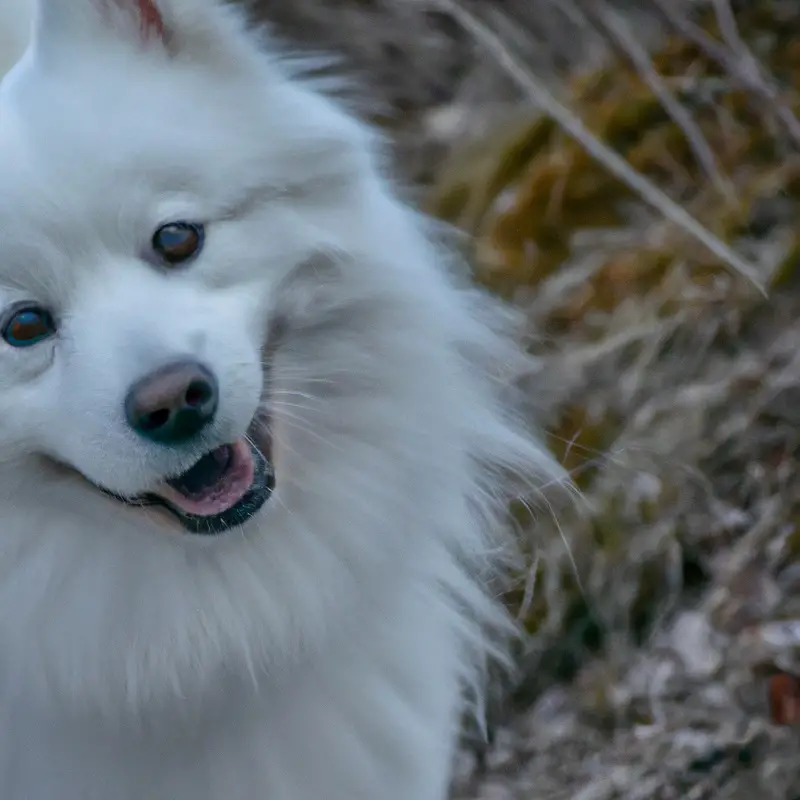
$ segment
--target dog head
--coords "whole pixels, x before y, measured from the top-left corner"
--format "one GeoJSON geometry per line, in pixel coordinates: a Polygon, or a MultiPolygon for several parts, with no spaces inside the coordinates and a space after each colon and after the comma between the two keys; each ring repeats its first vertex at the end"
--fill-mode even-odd
{"type": "Polygon", "coordinates": [[[337,105],[289,72],[228,4],[207,0],[40,0],[32,46],[0,86],[0,507],[6,530],[0,561],[5,577],[0,596],[0,637],[5,651],[19,653],[18,671],[42,670],[42,685],[115,713],[153,698],[207,697],[222,675],[252,675],[280,668],[329,637],[369,599],[384,596],[392,581],[407,582],[417,563],[464,606],[494,608],[462,570],[469,559],[482,557],[487,529],[503,504],[495,475],[508,469],[549,476],[552,468],[540,449],[516,425],[485,368],[515,355],[489,322],[494,316],[472,291],[454,285],[418,217],[399,201],[382,175],[372,135],[337,105]]]}
{"type": "Polygon", "coordinates": [[[343,201],[354,180],[345,150],[352,149],[356,127],[309,94],[294,91],[256,51],[237,18],[213,4],[87,1],[75,3],[42,2],[32,50],[3,85],[2,168],[7,191],[0,205],[4,259],[0,322],[4,384],[5,452],[35,452],[74,469],[100,489],[130,502],[161,502],[183,526],[197,533],[216,533],[244,523],[266,503],[272,489],[271,447],[262,422],[253,424],[265,388],[261,356],[278,285],[315,250],[315,238],[342,234],[323,219],[318,232],[303,231],[331,200],[343,201]]]}

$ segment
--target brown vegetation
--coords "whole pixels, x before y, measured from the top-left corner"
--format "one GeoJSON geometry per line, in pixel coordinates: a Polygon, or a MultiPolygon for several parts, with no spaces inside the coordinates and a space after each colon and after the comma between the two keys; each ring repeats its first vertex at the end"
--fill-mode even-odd
{"type": "MultiPolygon", "coordinates": [[[[584,493],[579,513],[540,514],[533,523],[535,590],[509,598],[535,636],[519,687],[500,711],[495,743],[477,759],[466,754],[456,790],[458,798],[579,798],[585,800],[696,798],[787,800],[800,796],[796,732],[769,717],[797,720],[796,673],[800,673],[800,127],[800,5],[794,0],[757,0],[730,5],[728,0],[643,0],[632,8],[603,0],[533,0],[499,3],[436,0],[350,1],[334,7],[308,1],[296,13],[329,28],[321,44],[339,49],[335,19],[358,19],[367,42],[342,40],[341,49],[366,68],[378,62],[377,93],[389,99],[395,113],[384,117],[411,175],[431,180],[422,205],[470,233],[477,279],[528,310],[532,345],[543,366],[530,380],[554,449],[584,493]]],[[[297,23],[281,18],[295,36],[297,23]]]]}

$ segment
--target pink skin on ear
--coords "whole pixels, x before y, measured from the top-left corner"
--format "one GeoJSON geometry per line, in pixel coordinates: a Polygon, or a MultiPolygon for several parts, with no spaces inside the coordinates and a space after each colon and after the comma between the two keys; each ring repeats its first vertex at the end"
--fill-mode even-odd
{"type": "Polygon", "coordinates": [[[135,6],[139,15],[141,31],[144,38],[148,38],[152,35],[156,35],[158,38],[163,39],[165,35],[165,31],[162,16],[154,1],[155,0],[135,0],[135,6]]]}

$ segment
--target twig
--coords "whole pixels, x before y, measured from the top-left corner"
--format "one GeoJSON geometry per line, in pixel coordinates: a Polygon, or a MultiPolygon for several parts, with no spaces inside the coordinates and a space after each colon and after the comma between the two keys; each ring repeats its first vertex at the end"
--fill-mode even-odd
{"type": "Polygon", "coordinates": [[[730,77],[764,101],[784,127],[796,146],[800,148],[800,121],[783,101],[777,88],[766,78],[758,62],[746,46],[738,33],[732,12],[724,1],[715,0],[715,9],[720,27],[729,39],[729,48],[715,39],[694,22],[678,13],[674,7],[674,0],[651,0],[652,4],[675,30],[698,46],[702,51],[726,71],[730,77]]]}
{"type": "Polygon", "coordinates": [[[595,136],[585,125],[580,118],[563,104],[539,81],[486,25],[456,0],[433,0],[434,4],[450,15],[480,43],[535,104],[553,119],[564,131],[582,145],[588,153],[644,200],[668,219],[702,244],[718,258],[747,280],[763,295],[767,294],[757,267],[742,258],[650,181],[638,172],[614,150],[595,136]]]}
{"type": "Polygon", "coordinates": [[[713,0],[715,14],[720,31],[725,42],[738,56],[742,56],[751,60],[751,63],[757,63],[755,59],[740,34],[735,17],[728,0],[713,0]]]}
{"type": "Polygon", "coordinates": [[[687,109],[672,93],[655,68],[648,54],[631,33],[627,24],[616,11],[603,0],[589,0],[585,10],[588,16],[601,26],[630,60],[637,71],[666,111],[684,134],[698,164],[728,201],[735,201],[735,190],[730,182],[718,167],[716,158],[700,129],[687,109]]]}

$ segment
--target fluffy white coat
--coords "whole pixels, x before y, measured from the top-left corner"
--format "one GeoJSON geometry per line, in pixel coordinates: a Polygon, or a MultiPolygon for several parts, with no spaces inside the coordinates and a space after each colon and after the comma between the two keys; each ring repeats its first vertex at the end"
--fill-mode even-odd
{"type": "MultiPolygon", "coordinates": [[[[429,223],[402,203],[383,174],[374,136],[344,110],[291,73],[233,7],[210,0],[99,0],[40,0],[32,46],[0,86],[0,310],[24,299],[48,307],[59,325],[56,337],[20,351],[0,340],[0,795],[6,800],[436,800],[445,798],[465,687],[479,685],[492,632],[507,622],[489,584],[503,555],[502,524],[510,473],[535,486],[560,479],[559,470],[519,422],[508,387],[495,374],[522,356],[505,332],[505,313],[451,274],[451,257],[433,242],[429,223]],[[242,435],[259,412],[272,419],[277,488],[267,506],[241,529],[212,539],[183,534],[146,509],[129,508],[97,490],[134,494],[191,465],[202,454],[192,447],[161,448],[131,434],[122,412],[124,392],[139,375],[186,353],[204,360],[220,378],[221,404],[214,435],[222,442],[242,435]],[[205,220],[208,243],[197,261],[177,272],[158,270],[143,254],[156,225],[175,218],[205,220]]],[[[7,63],[27,32],[29,3],[5,1],[1,47],[7,63]]]]}

